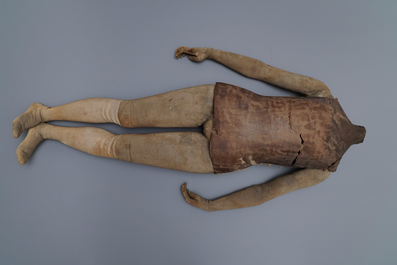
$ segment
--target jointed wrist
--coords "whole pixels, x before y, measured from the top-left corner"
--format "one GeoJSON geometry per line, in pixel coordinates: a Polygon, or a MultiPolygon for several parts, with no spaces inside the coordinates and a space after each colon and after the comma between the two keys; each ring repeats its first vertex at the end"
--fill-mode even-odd
{"type": "Polygon", "coordinates": [[[207,54],[208,54],[207,58],[210,59],[214,59],[214,57],[216,49],[210,47],[208,48],[207,49],[207,54]]]}

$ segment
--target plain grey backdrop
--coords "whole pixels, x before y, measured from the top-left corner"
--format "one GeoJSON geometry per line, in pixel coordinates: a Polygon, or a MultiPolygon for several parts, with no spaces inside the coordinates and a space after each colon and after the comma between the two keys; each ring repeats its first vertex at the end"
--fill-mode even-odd
{"type": "MultiPolygon", "coordinates": [[[[263,264],[397,264],[397,182],[395,167],[397,155],[396,126],[397,22],[397,1],[339,0],[335,1],[303,0],[276,1],[272,0],[135,1],[109,0],[105,1],[3,0],[0,4],[0,115],[1,119],[0,144],[0,264],[263,264]],[[352,146],[344,156],[336,173],[319,185],[291,193],[256,207],[209,213],[187,205],[180,192],[180,187],[186,180],[190,189],[209,200],[248,186],[264,182],[290,170],[276,166],[255,166],[243,171],[216,176],[191,174],[91,156],[50,140],[42,142],[27,164],[21,167],[16,161],[15,150],[26,134],[17,139],[12,139],[11,122],[34,101],[53,106],[90,97],[107,97],[123,99],[139,98],[195,85],[212,84],[218,81],[234,84],[264,95],[294,95],[280,89],[244,77],[212,61],[193,63],[186,58],[177,61],[173,57],[174,50],[182,45],[192,47],[212,47],[253,57],[279,68],[314,77],[326,83],[340,102],[351,121],[368,129],[364,144],[352,146]]],[[[116,133],[142,133],[157,131],[149,129],[124,129],[112,124],[96,125],[116,133]]],[[[87,124],[52,122],[63,126],[87,126],[87,124]]]]}

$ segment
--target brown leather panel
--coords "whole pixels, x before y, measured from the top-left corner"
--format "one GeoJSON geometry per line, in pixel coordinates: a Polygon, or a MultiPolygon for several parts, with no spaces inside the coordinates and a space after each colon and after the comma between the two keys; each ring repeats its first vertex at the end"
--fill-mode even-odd
{"type": "Polygon", "coordinates": [[[321,169],[335,171],[342,156],[351,145],[363,140],[365,133],[362,127],[351,124],[336,99],[327,98],[287,97],[272,97],[262,96],[242,88],[222,83],[217,83],[214,95],[214,110],[213,131],[210,143],[210,151],[215,173],[224,173],[244,169],[254,164],[267,163],[302,168],[321,169]]]}

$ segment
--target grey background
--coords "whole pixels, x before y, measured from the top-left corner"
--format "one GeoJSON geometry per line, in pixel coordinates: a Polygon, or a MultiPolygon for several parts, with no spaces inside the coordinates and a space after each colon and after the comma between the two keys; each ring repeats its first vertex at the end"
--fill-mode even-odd
{"type": "MultiPolygon", "coordinates": [[[[1,121],[0,142],[0,264],[310,264],[397,264],[397,225],[397,181],[394,164],[397,158],[396,133],[397,13],[397,2],[393,0],[363,1],[339,0],[335,1],[293,0],[285,1],[261,0],[147,1],[12,1],[0,1],[0,117],[1,121]],[[36,101],[53,106],[89,97],[138,98],[185,87],[222,81],[241,86],[263,95],[294,95],[254,80],[247,79],[212,61],[194,63],[185,58],[178,61],[173,58],[174,49],[182,45],[212,47],[254,57],[274,66],[320,79],[330,87],[352,122],[367,127],[365,143],[351,147],[345,155],[336,173],[320,185],[291,193],[257,207],[210,213],[188,206],[180,193],[180,186],[186,181],[190,189],[209,199],[282,175],[289,170],[278,166],[256,166],[243,171],[218,176],[190,174],[96,157],[74,150],[55,141],[43,141],[25,167],[16,162],[15,150],[26,134],[17,140],[12,138],[11,125],[14,118],[36,101]]],[[[97,125],[116,133],[141,133],[155,131],[147,129],[125,129],[109,124],[97,125]]],[[[53,122],[58,125],[83,126],[87,124],[53,122]]]]}

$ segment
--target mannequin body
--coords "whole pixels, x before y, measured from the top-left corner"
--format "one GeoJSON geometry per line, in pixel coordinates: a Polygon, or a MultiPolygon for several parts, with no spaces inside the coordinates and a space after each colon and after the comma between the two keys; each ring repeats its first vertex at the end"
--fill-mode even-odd
{"type": "MultiPolygon", "coordinates": [[[[195,173],[214,173],[214,167],[210,152],[210,144],[211,136],[214,132],[213,123],[215,85],[201,85],[134,100],[124,100],[101,98],[86,99],[50,108],[34,102],[27,110],[13,121],[13,135],[16,139],[24,130],[29,129],[27,136],[17,149],[17,159],[20,164],[25,164],[39,143],[45,139],[57,140],[67,145],[90,154],[132,162],[195,173]],[[166,133],[115,135],[104,130],[92,127],[75,128],[54,126],[46,123],[54,120],[61,120],[96,123],[114,123],[127,128],[142,127],[197,127],[203,125],[203,134],[196,132],[178,132],[166,133]]],[[[208,58],[216,61],[247,77],[256,79],[293,91],[308,97],[334,98],[325,84],[313,78],[299,75],[275,68],[255,59],[211,48],[188,48],[182,46],[176,50],[175,57],[179,59],[188,54],[190,60],[199,62],[208,58]]],[[[327,168],[321,169],[305,168],[260,185],[255,185],[215,200],[209,201],[188,190],[185,183],[182,187],[182,193],[188,203],[199,208],[209,211],[240,208],[257,205],[291,191],[315,185],[325,180],[331,173],[327,168]]],[[[360,136],[363,140],[365,133],[364,128],[360,136]]]]}

